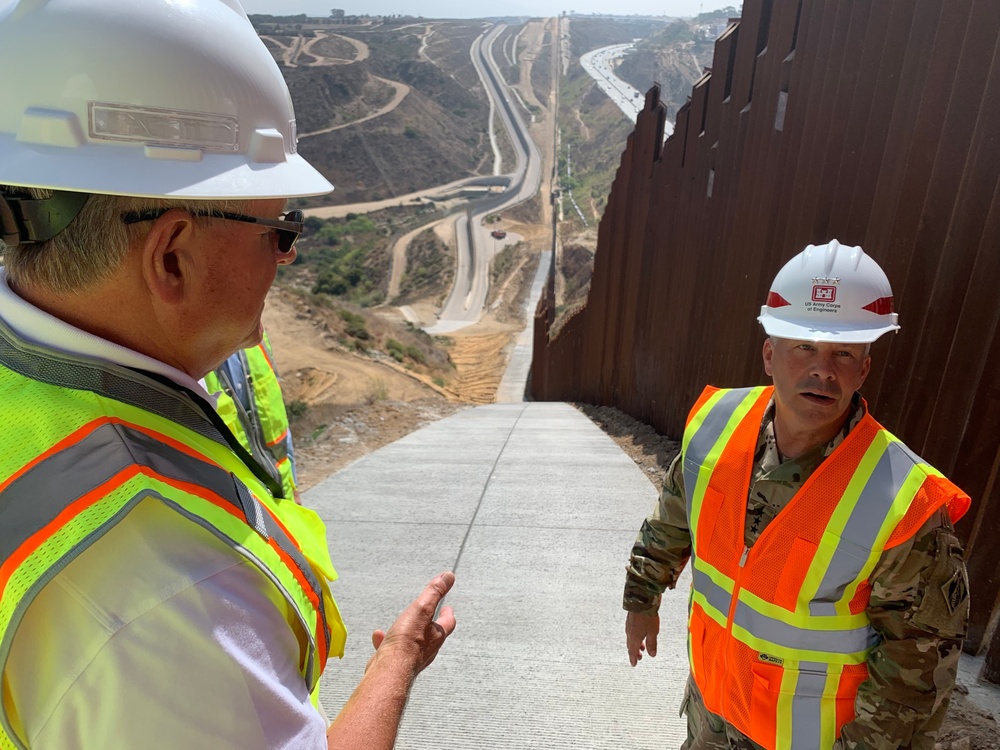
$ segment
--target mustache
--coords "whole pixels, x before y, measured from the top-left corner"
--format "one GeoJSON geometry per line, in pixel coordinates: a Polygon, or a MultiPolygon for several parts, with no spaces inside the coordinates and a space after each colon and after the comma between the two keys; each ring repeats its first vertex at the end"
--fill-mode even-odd
{"type": "Polygon", "coordinates": [[[842,391],[836,384],[827,384],[811,379],[797,383],[797,392],[808,392],[820,395],[834,397],[839,397],[842,391]]]}

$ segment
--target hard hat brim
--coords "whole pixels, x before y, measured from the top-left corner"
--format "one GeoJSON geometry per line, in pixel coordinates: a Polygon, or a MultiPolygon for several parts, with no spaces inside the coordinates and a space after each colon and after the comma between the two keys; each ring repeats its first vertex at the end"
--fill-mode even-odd
{"type": "Polygon", "coordinates": [[[12,136],[0,134],[0,184],[125,196],[201,199],[205,200],[228,199],[243,200],[302,197],[328,194],[334,186],[298,154],[288,154],[284,162],[272,163],[255,163],[238,154],[177,153],[173,159],[168,150],[159,151],[155,158],[137,159],[136,149],[89,144],[70,149],[53,146],[34,146],[27,148],[12,136]]]}
{"type": "Polygon", "coordinates": [[[835,330],[811,326],[806,326],[778,319],[765,313],[757,317],[767,334],[772,337],[793,340],[850,344],[854,343],[861,344],[871,343],[887,333],[899,330],[900,326],[895,324],[855,329],[847,329],[839,328],[835,330]]]}

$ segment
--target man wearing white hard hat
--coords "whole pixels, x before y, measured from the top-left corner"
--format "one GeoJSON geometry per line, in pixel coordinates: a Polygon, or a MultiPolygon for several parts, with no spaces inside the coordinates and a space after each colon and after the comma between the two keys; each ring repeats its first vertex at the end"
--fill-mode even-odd
{"type": "Polygon", "coordinates": [[[671,466],[658,504],[641,529],[631,555],[624,595],[627,649],[633,667],[645,653],[656,656],[660,599],[690,560],[692,572],[688,634],[690,673],[682,708],[689,724],[685,750],[732,748],[778,750],[932,749],[953,686],[968,614],[968,587],[961,546],[951,525],[969,508],[969,497],[874,420],[859,392],[870,370],[870,343],[899,328],[888,278],[863,249],[832,242],[806,248],[779,270],[758,319],[768,336],[763,345],[764,367],[773,385],[739,389],[706,388],[689,413],[680,453],[671,466]]]}
{"type": "Polygon", "coordinates": [[[343,654],[346,632],[328,585],[335,577],[320,517],[289,499],[226,426],[199,380],[236,351],[260,343],[263,302],[278,265],[293,261],[302,212],[284,212],[288,198],[328,193],[333,187],[297,154],[294,113],[282,75],[236,0],[12,0],[0,8],[0,246],[5,264],[0,270],[0,605],[0,748],[391,748],[413,679],[431,662],[456,623],[450,608],[434,611],[455,580],[450,572],[436,577],[386,632],[373,633],[374,654],[359,686],[332,724],[319,706],[318,685],[328,657],[343,654]]]}

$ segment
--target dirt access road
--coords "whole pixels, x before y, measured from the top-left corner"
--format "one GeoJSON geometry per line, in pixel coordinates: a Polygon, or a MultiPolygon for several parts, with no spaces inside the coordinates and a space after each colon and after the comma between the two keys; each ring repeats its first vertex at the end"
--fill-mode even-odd
{"type": "MultiPolygon", "coordinates": [[[[353,64],[368,59],[370,55],[370,48],[362,41],[346,36],[315,30],[310,38],[299,36],[294,37],[290,45],[273,36],[264,35],[260,37],[280,49],[282,63],[287,67],[315,67],[353,64]],[[333,57],[321,54],[313,49],[316,44],[327,38],[336,38],[352,46],[356,52],[352,58],[333,57]],[[304,61],[306,57],[312,59],[304,61]]],[[[305,133],[300,133],[297,138],[301,139],[330,132],[355,125],[384,115],[394,110],[412,90],[407,84],[372,75],[376,79],[393,88],[394,96],[388,104],[356,120],[305,133]]],[[[425,36],[430,33],[430,26],[425,31],[425,36]]]]}

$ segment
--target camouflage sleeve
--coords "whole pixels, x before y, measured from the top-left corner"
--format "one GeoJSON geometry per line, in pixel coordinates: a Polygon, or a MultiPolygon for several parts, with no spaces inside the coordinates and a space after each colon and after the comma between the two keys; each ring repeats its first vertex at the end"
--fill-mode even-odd
{"type": "Polygon", "coordinates": [[[855,706],[857,717],[845,726],[834,750],[894,750],[900,747],[933,747],[936,734],[942,722],[956,678],[958,661],[969,614],[969,591],[962,547],[944,510],[929,521],[911,541],[885,552],[871,575],[872,589],[868,614],[882,640],[868,656],[869,677],[860,687],[855,706]]]}
{"type": "Polygon", "coordinates": [[[644,521],[632,550],[627,572],[623,603],[624,609],[644,614],[657,614],[662,592],[668,588],[673,588],[690,555],[691,545],[684,494],[681,453],[670,464],[660,497],[652,515],[644,521]]]}

